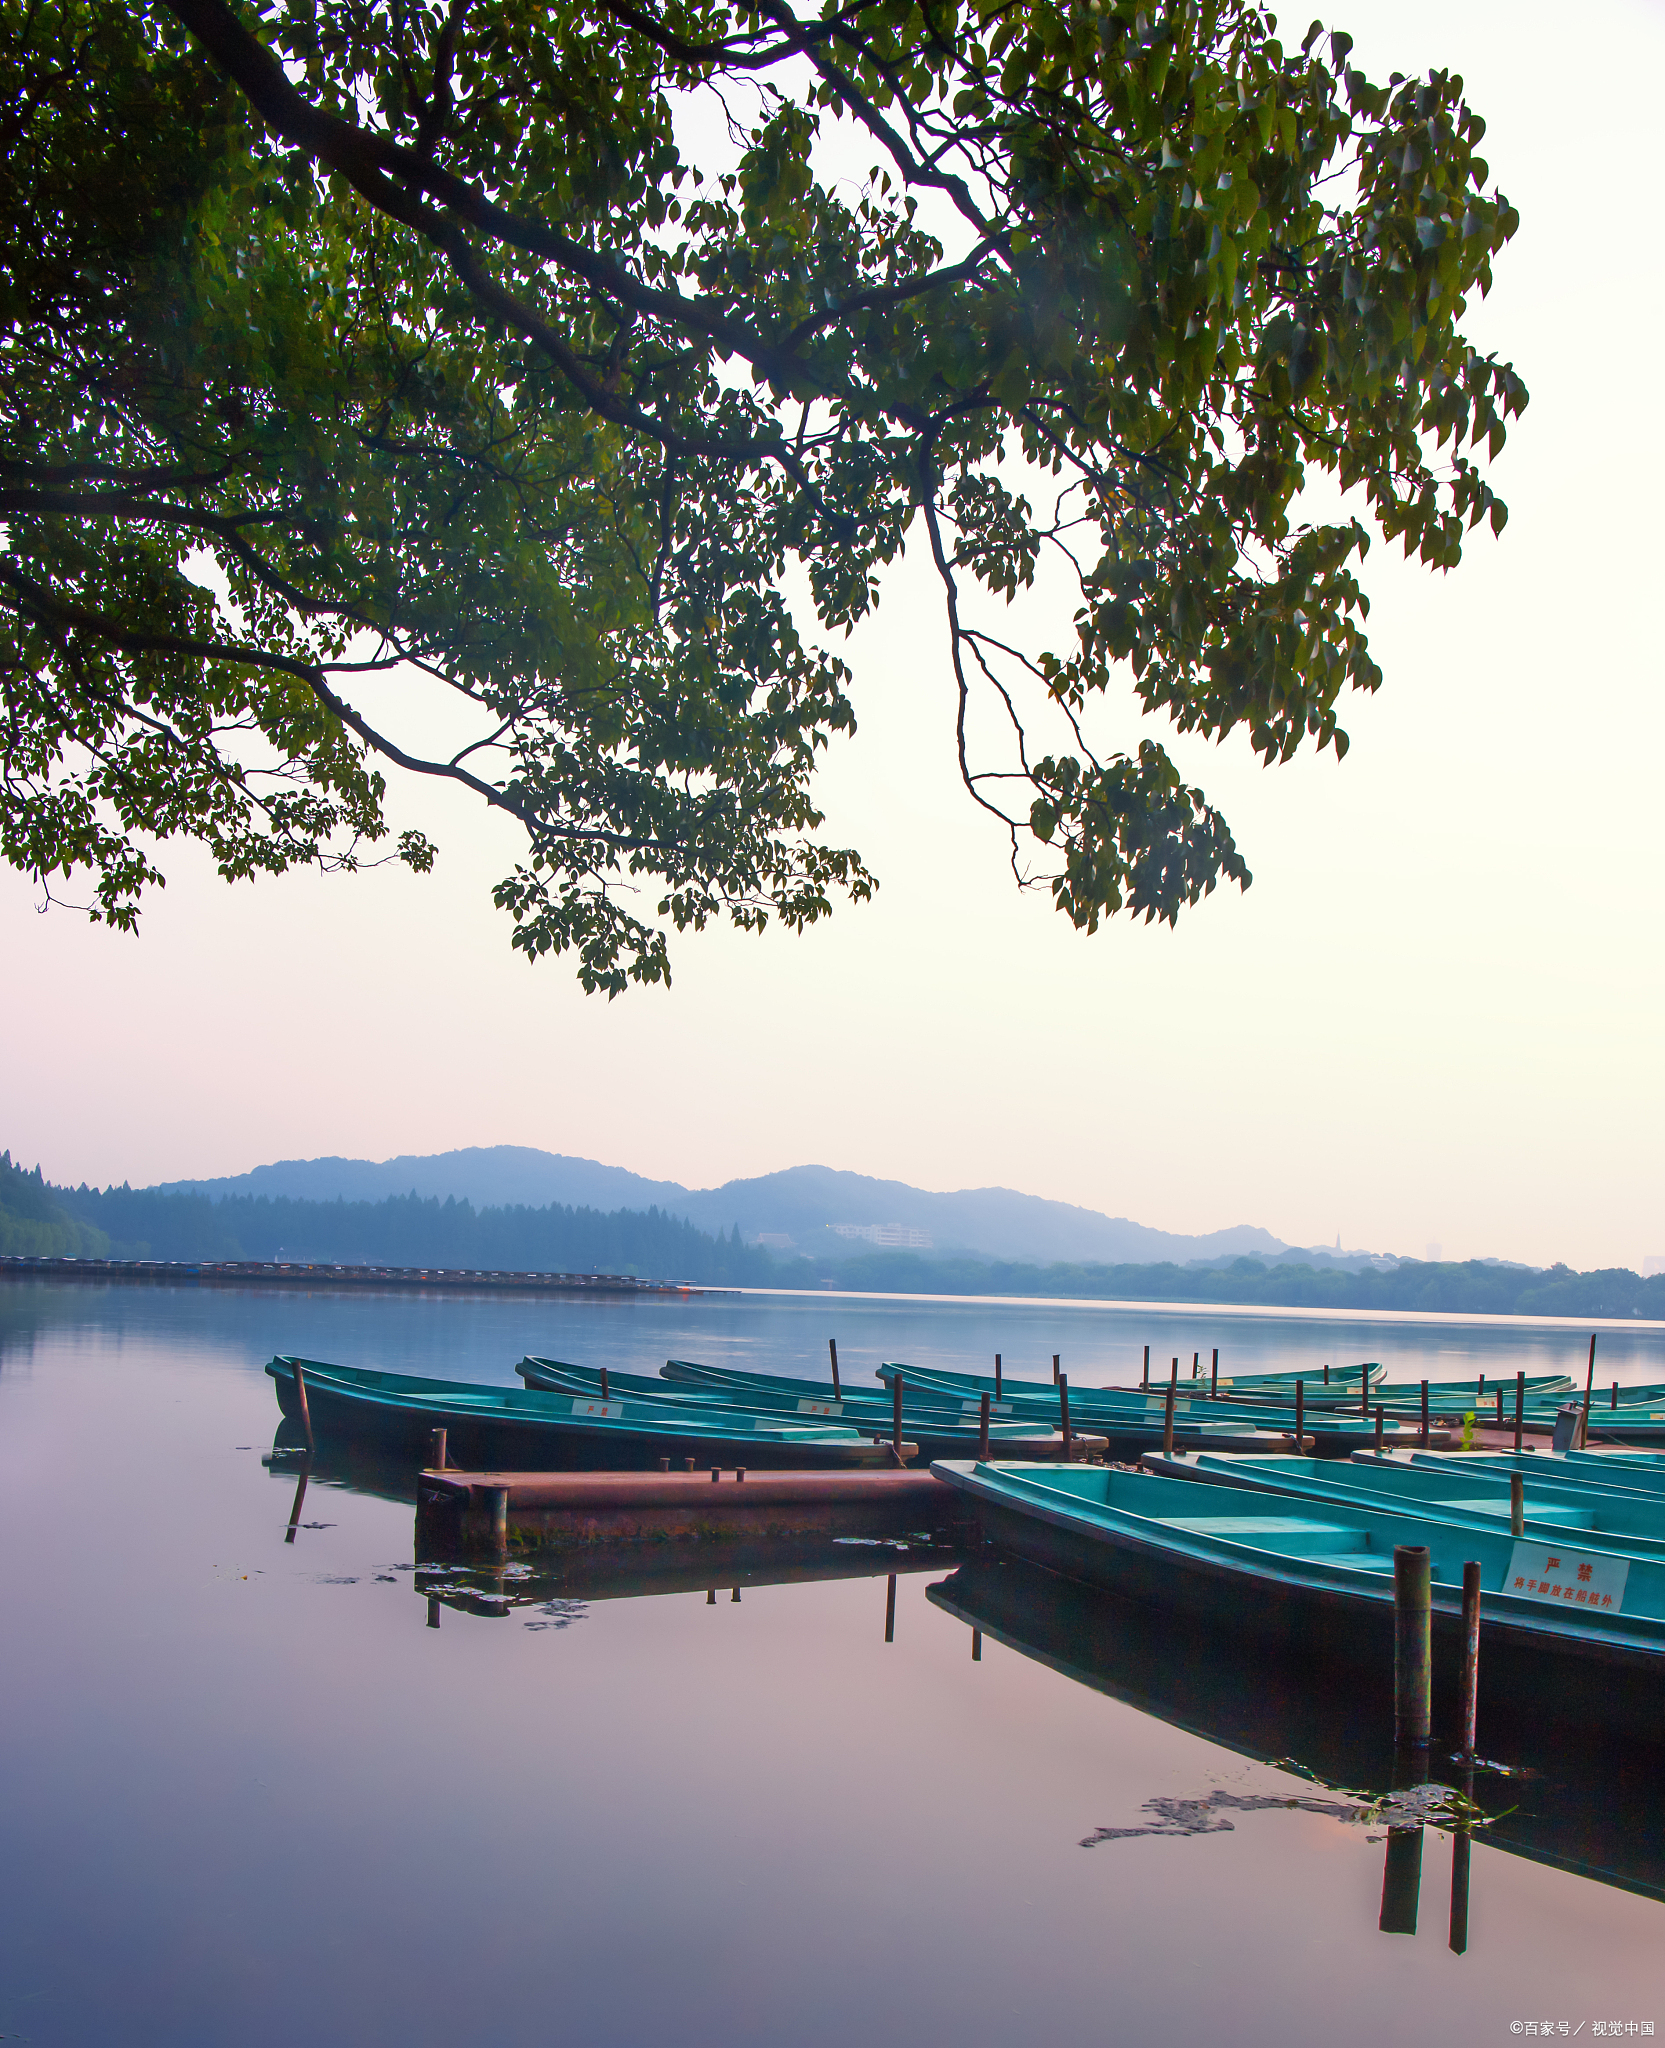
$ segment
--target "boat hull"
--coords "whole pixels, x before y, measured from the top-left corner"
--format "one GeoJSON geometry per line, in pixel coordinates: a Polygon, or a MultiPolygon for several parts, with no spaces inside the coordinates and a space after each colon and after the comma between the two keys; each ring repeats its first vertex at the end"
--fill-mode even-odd
{"type": "MultiPolygon", "coordinates": [[[[447,1461],[479,1470],[564,1470],[651,1469],[665,1456],[680,1464],[692,1456],[697,1469],[838,1469],[889,1464],[889,1452],[873,1444],[795,1443],[617,1423],[472,1415],[425,1402],[366,1401],[308,1373],[306,1384],[308,1409],[314,1433],[370,1444],[425,1465],[433,1429],[447,1429],[447,1461]]],[[[284,1421],[297,1428],[302,1421],[293,1378],[273,1376],[284,1421]]]]}
{"type": "MultiPolygon", "coordinates": [[[[1079,1524],[1040,1503],[1016,1507],[979,1486],[961,1467],[938,1466],[938,1476],[964,1486],[976,1498],[983,1539],[1014,1557],[1162,1611],[1176,1619],[1261,1643],[1285,1656],[1335,1663],[1370,1672],[1384,1702],[1391,1702],[1393,1607],[1391,1579],[1346,1587],[1299,1578],[1268,1576],[1228,1559],[1155,1546],[1130,1531],[1079,1524]]],[[[1539,1702],[1559,1720],[1625,1731],[1658,1742],[1665,1731],[1665,1656],[1655,1647],[1595,1636],[1574,1635],[1487,1612],[1483,1621],[1483,1655],[1492,1683],[1539,1702]]],[[[1457,1656],[1461,1634],[1460,1588],[1435,1584],[1431,1625],[1437,1655],[1457,1656]]]]}

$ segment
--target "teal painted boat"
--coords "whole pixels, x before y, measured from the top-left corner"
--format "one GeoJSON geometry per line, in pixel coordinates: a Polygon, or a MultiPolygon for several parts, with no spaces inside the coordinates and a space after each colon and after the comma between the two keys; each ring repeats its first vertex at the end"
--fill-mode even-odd
{"type": "MultiPolygon", "coordinates": [[[[1202,1382],[1187,1382],[1175,1397],[1176,1444],[1191,1435],[1198,1441],[1213,1441],[1228,1434],[1250,1432],[1261,1441],[1242,1448],[1269,1447],[1271,1439],[1293,1435],[1296,1403],[1215,1399],[1199,1392],[1202,1382]]],[[[1168,1392],[1070,1386],[1068,1390],[1072,1425],[1081,1429],[1110,1435],[1122,1443],[1161,1441],[1168,1392]]],[[[1302,1415],[1303,1433],[1333,1456],[1376,1441],[1374,1418],[1340,1409],[1316,1407],[1302,1415]]],[[[1003,1410],[1056,1423],[1062,1419],[1061,1388],[1036,1382],[1033,1393],[1012,1388],[1001,1404],[1003,1410]]],[[[884,1377],[902,1376],[910,1389],[917,1383],[943,1394],[951,1377],[894,1363],[878,1368],[884,1377]]],[[[1415,1433],[1397,1424],[1384,1430],[1384,1442],[1407,1444],[1415,1433]]],[[[976,1413],[981,1397],[964,1397],[965,1413],[976,1413]]]]}
{"type": "MultiPolygon", "coordinates": [[[[1078,1404],[1076,1388],[1070,1387],[1072,1433],[1078,1437],[1104,1438],[1111,1458],[1131,1458],[1164,1440],[1164,1400],[1133,1395],[1118,1406],[1078,1404]]],[[[1247,1450],[1283,1448],[1289,1439],[1284,1428],[1263,1429],[1256,1414],[1216,1404],[1210,1409],[1186,1401],[1176,1407],[1175,1443],[1247,1450]]],[[[889,1363],[880,1372],[903,1377],[906,1426],[918,1441],[912,1420],[915,1400],[928,1405],[933,1420],[956,1414],[968,1440],[976,1440],[982,1397],[945,1397],[939,1374],[889,1363]]],[[[725,1389],[736,1395],[771,1385],[825,1392],[814,1383],[794,1380],[771,1381],[767,1376],[673,1360],[662,1369],[669,1380],[710,1390],[725,1389]]],[[[1016,1427],[1056,1429],[1063,1419],[1057,1389],[1048,1388],[1049,1401],[990,1400],[991,1419],[1016,1427]]],[[[1373,1439],[1373,1430],[1354,1429],[1350,1435],[1335,1437],[1336,1452],[1373,1439]]],[[[890,1413],[889,1390],[876,1395],[886,1418],[890,1413]]],[[[955,1455],[972,1445],[967,1441],[942,1454],[955,1455]]],[[[856,1398],[874,1398],[864,1391],[856,1398]]]]}
{"type": "MultiPolygon", "coordinates": [[[[1665,1460],[1646,1453],[1630,1455],[1605,1451],[1557,1453],[1549,1450],[1454,1453],[1416,1450],[1410,1454],[1414,1465],[1440,1468],[1460,1462],[1464,1468],[1487,1469],[1500,1473],[1521,1472],[1532,1485],[1558,1479],[1575,1484],[1588,1469],[1591,1483],[1612,1490],[1665,1495],[1665,1460]]],[[[1355,1459],[1371,1459],[1372,1452],[1355,1452],[1355,1459]]]]}
{"type": "Polygon", "coordinates": [[[1665,1562],[1617,1554],[1565,1539],[1513,1538],[1506,1529],[1455,1526],[1410,1511],[1336,1501],[1248,1500],[1238,1487],[1091,1468],[938,1461],[931,1469],[976,1501],[984,1537],[1021,1558],[1162,1607],[1177,1620],[1240,1631],[1295,1650],[1382,1665],[1391,1659],[1394,1549],[1425,1544],[1430,1551],[1435,1638],[1450,1643],[1460,1631],[1462,1567],[1471,1559],[1481,1566],[1483,1657],[1502,1660],[1530,1688],[1552,1664],[1575,1707],[1591,1720],[1658,1734],[1665,1673],[1665,1562]]]}
{"type": "MultiPolygon", "coordinates": [[[[880,1395],[834,1402],[742,1389],[688,1386],[528,1356],[515,1368],[525,1383],[538,1389],[605,1399],[611,1394],[672,1414],[686,1411],[706,1418],[763,1416],[801,1424],[825,1418],[887,1442],[894,1433],[894,1400],[880,1395]]],[[[921,1458],[962,1455],[978,1450],[981,1439],[978,1421],[966,1421],[959,1409],[904,1399],[903,1438],[917,1444],[921,1458]]],[[[1002,1455],[1033,1460],[1064,1455],[1063,1434],[1040,1423],[1003,1418],[990,1425],[991,1446],[998,1443],[1002,1455]]]]}
{"type": "MultiPolygon", "coordinates": [[[[1203,1453],[1184,1458],[1145,1454],[1145,1468],[1162,1476],[1237,1486],[1253,1492],[1399,1509],[1460,1526],[1491,1529],[1509,1522],[1511,1511],[1510,1475],[1457,1467],[1441,1470],[1396,1461],[1338,1462],[1296,1457],[1203,1453]]],[[[1596,1485],[1541,1480],[1536,1473],[1525,1488],[1525,1535],[1547,1539],[1563,1534],[1583,1545],[1665,1560],[1665,1501],[1609,1492],[1596,1485]]]]}
{"type": "Polygon", "coordinates": [[[302,1367],[313,1432],[384,1445],[425,1463],[429,1432],[446,1427],[450,1460],[487,1470],[601,1469],[653,1462],[661,1456],[709,1465],[815,1469],[892,1463],[891,1453],[840,1424],[788,1423],[760,1417],[746,1425],[734,1417],[669,1416],[640,1404],[369,1371],[279,1356],[267,1365],[286,1421],[300,1421],[295,1366],[302,1367]]]}
{"type": "MultiPolygon", "coordinates": [[[[1364,1374],[1374,1381],[1382,1376],[1386,1368],[1374,1362],[1365,1365],[1304,1368],[1279,1373],[1220,1375],[1217,1382],[1209,1372],[1179,1380],[1180,1389],[1194,1395],[1216,1385],[1221,1395],[1293,1402],[1295,1383],[1299,1381],[1309,1402],[1359,1400],[1364,1374]]],[[[889,1363],[878,1367],[879,1378],[886,1380],[897,1372],[973,1401],[996,1390],[994,1376],[889,1363]]],[[[1004,1399],[1055,1399],[1056,1387],[1050,1382],[1023,1379],[1002,1373],[999,1391],[1004,1399]]],[[[1082,1398],[1161,1395],[1168,1381],[1161,1379],[1146,1387],[1092,1387],[1071,1381],[1071,1399],[1082,1398]]]]}

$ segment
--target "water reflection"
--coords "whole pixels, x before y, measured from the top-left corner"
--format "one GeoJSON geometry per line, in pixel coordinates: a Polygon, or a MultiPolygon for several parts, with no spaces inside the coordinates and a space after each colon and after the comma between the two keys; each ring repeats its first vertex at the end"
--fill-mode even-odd
{"type": "Polygon", "coordinates": [[[1665,1899],[1665,1754],[1657,1745],[1590,1741],[1580,1729],[1544,1723],[1531,1706],[1495,1710],[1479,1735],[1488,1760],[1444,1784],[1429,1781],[1430,1769],[1394,1756],[1387,1683],[1379,1700],[1359,1698],[1358,1675],[1177,1625],[1159,1612],[1071,1582],[1019,1562],[978,1558],[927,1590],[930,1601],[974,1630],[1074,1680],[1245,1757],[1295,1771],[1321,1786],[1348,1792],[1364,1815],[1387,1827],[1379,1925],[1384,1932],[1416,1933],[1424,1827],[1451,1833],[1454,1845],[1450,1946],[1459,1955],[1468,1950],[1472,1831],[1492,1847],[1655,1899],[1665,1899]]]}
{"type": "Polygon", "coordinates": [[[761,1540],[677,1544],[591,1544],[567,1553],[538,1553],[528,1559],[503,1562],[435,1560],[416,1563],[414,1587],[430,1608],[428,1625],[436,1626],[433,1603],[478,1616],[505,1615],[516,1609],[551,1606],[575,1618],[591,1602],[650,1598],[704,1592],[706,1606],[717,1606],[720,1589],[730,1591],[726,1605],[741,1605],[743,1589],[884,1577],[886,1584],[885,1641],[894,1641],[898,1576],[942,1571],[964,1555],[951,1545],[918,1540],[850,1545],[839,1539],[777,1543],[761,1540]]]}
{"type": "MultiPolygon", "coordinates": [[[[1591,1759],[1543,1730],[1515,1747],[1483,1701],[1484,1753],[1544,1767],[1541,1781],[1480,1772],[1466,1961],[1457,1969],[1444,1943],[1451,1815],[1425,1820],[1420,1940],[1378,1934],[1387,1823],[1329,1817],[1385,1792],[1374,1700],[1311,1672],[1221,1661],[1218,1644],[1088,1599],[1049,1634],[1053,1580],[1004,1602],[971,1558],[861,1544],[779,1559],[688,1546],[673,1574],[648,1551],[417,1565],[413,1472],[325,1450],[302,1478],[300,1446],[278,1443],[264,1360],[278,1350],[490,1379],[526,1349],[635,1363],[654,1352],[784,1363],[793,1323],[821,1342],[833,1304],[570,1319],[538,1303],[483,1315],[464,1304],[61,1290],[55,1321],[23,1329],[0,1288],[0,1541],[7,1553],[0,1711],[15,1768],[0,1775],[0,2034],[68,2048],[290,2048],[471,2044],[779,2048],[1166,2039],[1258,2048],[1378,2048],[1502,2038],[1512,2014],[1658,2014],[1660,1759],[1591,1759]],[[1094,1822],[1210,1787],[1146,1816],[1161,1839],[1076,1846],[1094,1822]],[[926,1598],[933,1582],[956,1584],[977,1609],[959,1620],[926,1598]],[[1307,1783],[1241,1759],[1301,1757],[1307,1783]],[[63,1517],[64,1473],[72,1464],[85,1510],[63,1517]],[[1294,1792],[1319,1810],[1271,1814],[1294,1792]],[[882,1640],[894,1575],[894,1640],[882,1640]]],[[[867,1357],[975,1348],[929,1304],[872,1304],[867,1357]]],[[[990,1351],[1019,1349],[1003,1309],[990,1351]]],[[[854,1321],[840,1364],[864,1365],[854,1321]]]]}
{"type": "Polygon", "coordinates": [[[304,1503],[307,1486],[311,1471],[312,1459],[310,1455],[303,1455],[298,1472],[296,1488],[285,1538],[286,1543],[293,1544],[304,1503]]]}
{"type": "MultiPolygon", "coordinates": [[[[1409,1826],[1388,1827],[1380,1912],[1378,1922],[1380,1932],[1414,1936],[1417,1931],[1423,1848],[1423,1827],[1420,1823],[1409,1826]]],[[[1419,1789],[1427,1783],[1426,1757],[1399,1755],[1395,1757],[1392,1775],[1394,1791],[1419,1789]]]]}

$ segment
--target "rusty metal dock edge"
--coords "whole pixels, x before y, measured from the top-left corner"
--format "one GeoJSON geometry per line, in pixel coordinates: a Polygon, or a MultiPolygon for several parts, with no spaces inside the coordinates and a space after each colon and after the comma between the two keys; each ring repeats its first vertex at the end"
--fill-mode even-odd
{"type": "Polygon", "coordinates": [[[719,1472],[715,1481],[709,1469],[688,1473],[588,1472],[502,1473],[429,1469],[419,1475],[417,1490],[417,1552],[430,1556],[491,1547],[494,1540],[487,1489],[507,1490],[506,1544],[516,1552],[624,1542],[693,1542],[748,1537],[778,1540],[897,1535],[913,1531],[966,1532],[976,1521],[963,1498],[927,1471],[902,1469],[819,1472],[719,1472]]]}

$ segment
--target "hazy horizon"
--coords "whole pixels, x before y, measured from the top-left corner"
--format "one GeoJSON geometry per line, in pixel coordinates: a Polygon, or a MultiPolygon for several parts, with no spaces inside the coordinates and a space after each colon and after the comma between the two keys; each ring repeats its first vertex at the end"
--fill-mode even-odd
{"type": "Polygon", "coordinates": [[[673,944],[674,988],[587,1000],[559,960],[528,968],[488,893],[514,860],[512,842],[453,798],[390,776],[392,822],[427,821],[441,845],[438,871],[220,884],[201,857],[170,847],[136,941],[35,903],[22,877],[0,877],[9,962],[0,1142],[57,1181],[150,1184],[325,1154],[376,1158],[504,1142],[610,1161],[654,1179],[718,1186],[809,1159],[930,1189],[1006,1186],[1188,1236],[1250,1221],[1289,1242],[1639,1269],[1665,1245],[1656,1163],[1664,1140],[1657,1019],[1665,1010],[1654,814],[1665,723],[1650,605],[1662,404],[1652,373],[1664,284],[1636,252],[1650,246],[1651,84],[1665,54],[1665,19],[1636,5],[1610,5],[1577,37],[1546,9],[1373,3],[1338,14],[1373,73],[1452,67],[1489,125],[1484,152],[1523,223],[1469,332],[1517,365],[1533,397],[1493,475],[1512,512],[1501,541],[1476,532],[1457,573],[1435,577],[1377,542],[1362,569],[1384,689],[1341,706],[1352,752],[1264,771],[1239,741],[1218,749],[1125,714],[1114,738],[1154,731],[1222,807],[1257,880],[1247,895],[1222,889],[1170,931],[1121,923],[1081,938],[1041,900],[1014,896],[1003,846],[960,791],[952,759],[953,706],[935,594],[916,559],[898,566],[877,619],[846,642],[861,732],[834,748],[816,784],[832,838],[859,845],[883,881],[877,900],[800,936],[714,933],[673,944]],[[1579,279],[1623,277],[1625,318],[1593,331],[1579,279]],[[1599,205],[1584,126],[1545,111],[1601,106],[1599,205]]]}

